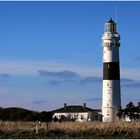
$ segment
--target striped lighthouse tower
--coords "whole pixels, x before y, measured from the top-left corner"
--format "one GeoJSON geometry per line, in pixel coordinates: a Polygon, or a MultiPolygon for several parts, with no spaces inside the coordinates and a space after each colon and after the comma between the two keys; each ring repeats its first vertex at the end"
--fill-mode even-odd
{"type": "Polygon", "coordinates": [[[117,32],[117,29],[116,24],[111,18],[105,25],[105,31],[102,37],[103,56],[103,85],[102,104],[102,108],[103,122],[112,122],[116,120],[116,115],[118,111],[121,107],[120,88],[120,75],[119,56],[119,50],[120,44],[119,39],[120,41],[120,36],[117,32]]]}

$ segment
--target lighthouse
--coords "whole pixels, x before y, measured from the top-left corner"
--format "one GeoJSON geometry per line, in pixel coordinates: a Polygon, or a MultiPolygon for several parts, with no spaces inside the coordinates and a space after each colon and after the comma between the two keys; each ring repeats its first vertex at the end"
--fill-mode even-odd
{"type": "Polygon", "coordinates": [[[110,17],[110,19],[105,25],[105,31],[102,37],[103,56],[103,80],[102,99],[102,108],[103,122],[112,122],[116,120],[116,116],[117,112],[121,109],[120,85],[120,71],[119,56],[120,38],[120,36],[118,32],[117,31],[117,25],[110,17]]]}

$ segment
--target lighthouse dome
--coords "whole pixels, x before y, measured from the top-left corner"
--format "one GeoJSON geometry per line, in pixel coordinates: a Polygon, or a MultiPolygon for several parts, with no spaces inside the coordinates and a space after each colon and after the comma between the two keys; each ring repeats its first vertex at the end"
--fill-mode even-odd
{"type": "Polygon", "coordinates": [[[108,32],[115,33],[116,31],[116,24],[112,19],[111,17],[110,19],[105,25],[105,31],[108,32]]]}
{"type": "Polygon", "coordinates": [[[117,24],[112,20],[112,19],[111,17],[110,19],[107,23],[117,24]]]}

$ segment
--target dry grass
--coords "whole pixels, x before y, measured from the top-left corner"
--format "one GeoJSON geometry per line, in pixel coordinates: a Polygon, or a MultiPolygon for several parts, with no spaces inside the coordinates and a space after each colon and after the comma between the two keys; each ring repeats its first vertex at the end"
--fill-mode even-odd
{"type": "Polygon", "coordinates": [[[0,138],[140,138],[140,122],[120,122],[112,123],[92,122],[68,122],[58,123],[60,122],[55,123],[53,122],[48,124],[44,123],[37,124],[37,128],[38,128],[36,131],[36,126],[35,122],[16,122],[0,121],[0,138]],[[38,131],[38,135],[37,133],[38,131]]]}

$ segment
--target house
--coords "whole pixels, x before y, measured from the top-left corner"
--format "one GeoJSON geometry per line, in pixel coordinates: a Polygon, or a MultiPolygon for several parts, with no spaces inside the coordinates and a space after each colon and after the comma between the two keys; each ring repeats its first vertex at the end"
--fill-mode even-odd
{"type": "Polygon", "coordinates": [[[53,118],[55,118],[59,120],[60,121],[66,121],[70,120],[82,122],[87,121],[101,121],[102,117],[101,118],[102,114],[101,116],[101,110],[97,110],[97,109],[94,110],[88,107],[86,107],[86,103],[85,102],[82,106],[80,105],[69,105],[69,106],[65,103],[64,102],[64,107],[57,109],[53,111],[52,111],[54,115],[53,114],[53,118]]]}

